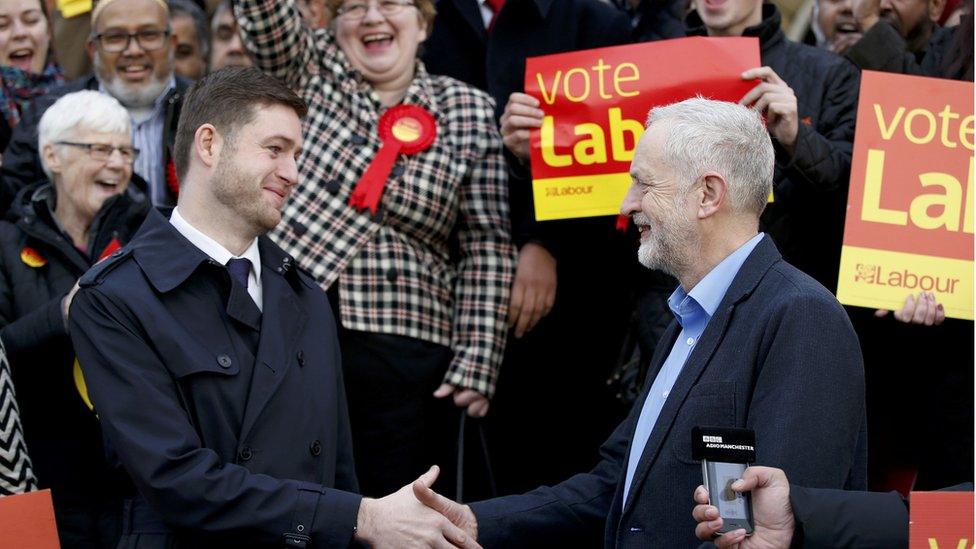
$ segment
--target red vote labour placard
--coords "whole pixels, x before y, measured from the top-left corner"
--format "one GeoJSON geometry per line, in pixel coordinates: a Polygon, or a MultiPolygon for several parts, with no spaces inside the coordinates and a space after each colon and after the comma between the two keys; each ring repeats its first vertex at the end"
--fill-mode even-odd
{"type": "Polygon", "coordinates": [[[911,492],[910,500],[909,549],[974,549],[974,526],[973,515],[974,507],[973,492],[935,491],[937,492],[911,492]]]}
{"type": "Polygon", "coordinates": [[[973,152],[974,148],[973,83],[865,71],[862,76],[844,240],[837,297],[844,304],[891,310],[900,310],[907,296],[921,291],[934,292],[949,317],[973,319],[973,248],[974,244],[973,191],[973,152]]]}
{"type": "Polygon", "coordinates": [[[691,37],[678,39],[528,58],[526,65],[525,91],[540,101],[544,116],[542,128],[531,132],[530,147],[536,219],[544,220],[610,215],[618,212],[630,183],[629,169],[637,142],[643,132],[648,111],[653,107],[683,100],[698,95],[713,99],[739,101],[758,81],[742,81],[741,72],[760,66],[758,40],[754,38],[717,38],[691,37]]]}

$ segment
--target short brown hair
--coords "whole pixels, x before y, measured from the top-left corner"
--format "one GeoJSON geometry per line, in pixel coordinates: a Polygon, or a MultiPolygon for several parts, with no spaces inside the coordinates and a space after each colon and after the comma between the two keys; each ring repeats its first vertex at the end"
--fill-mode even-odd
{"type": "MultiPolygon", "coordinates": [[[[419,11],[421,16],[426,23],[428,34],[431,32],[436,12],[433,0],[414,0],[414,5],[419,11]]],[[[335,21],[339,9],[345,0],[325,0],[325,4],[330,13],[332,21],[335,21]]]]}
{"type": "Polygon", "coordinates": [[[249,123],[254,119],[256,106],[282,105],[289,107],[302,119],[307,113],[307,104],[290,89],[278,80],[253,67],[228,67],[214,72],[198,81],[189,89],[183,102],[177,128],[174,149],[174,160],[177,178],[181,180],[185,178],[189,166],[190,154],[196,131],[203,124],[211,124],[225,137],[232,135],[240,127],[249,123]]]}

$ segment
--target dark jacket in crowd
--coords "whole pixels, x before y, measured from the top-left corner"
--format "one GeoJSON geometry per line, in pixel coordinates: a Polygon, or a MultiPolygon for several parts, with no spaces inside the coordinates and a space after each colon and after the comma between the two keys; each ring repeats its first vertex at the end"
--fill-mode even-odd
{"type": "MultiPolygon", "coordinates": [[[[38,148],[38,124],[45,111],[59,99],[67,94],[83,90],[99,90],[99,82],[93,74],[67,83],[50,91],[47,95],[40,97],[24,115],[20,123],[13,131],[9,144],[3,154],[3,161],[0,170],[0,218],[6,213],[13,198],[23,188],[44,179],[38,148]]],[[[166,98],[165,122],[162,139],[165,149],[163,160],[165,166],[171,162],[176,130],[182,101],[191,82],[176,76],[176,88],[170,92],[166,98]]],[[[171,207],[176,204],[176,195],[167,187],[167,201],[156,206],[171,207]]],[[[142,180],[137,174],[133,173],[132,181],[142,180]]]]}
{"type": "Polygon", "coordinates": [[[645,42],[666,39],[677,38],[685,36],[685,28],[684,21],[688,2],[684,0],[641,0],[637,7],[631,8],[629,0],[615,0],[616,4],[631,15],[632,35],[634,42],[645,42]]]}
{"type": "MultiPolygon", "coordinates": [[[[745,29],[743,35],[759,37],[762,65],[771,67],[794,91],[797,98],[799,124],[794,153],[791,157],[775,139],[776,165],[774,180],[774,202],[768,205],[761,219],[761,229],[772,236],[786,260],[832,290],[836,288],[847,198],[859,85],[859,74],[856,67],[844,59],[824,50],[791,41],[782,33],[780,15],[775,5],[763,5],[763,21],[758,25],[745,29]]],[[[705,35],[707,31],[697,13],[692,12],[686,20],[689,35],[705,35]]]]}
{"type": "Polygon", "coordinates": [[[111,499],[110,473],[105,463],[102,439],[97,419],[79,395],[74,378],[75,354],[62,317],[61,300],[79,279],[107,248],[126,243],[139,227],[149,208],[147,200],[141,192],[124,193],[106,200],[94,219],[86,252],[76,248],[53,217],[55,195],[51,184],[42,182],[21,190],[13,206],[17,221],[0,221],[0,336],[5,346],[13,374],[27,444],[41,488],[52,488],[62,542],[67,547],[77,540],[71,526],[76,517],[67,515],[74,509],[101,506],[111,499]]]}
{"type": "Polygon", "coordinates": [[[906,41],[889,22],[881,20],[865,33],[859,41],[849,48],[845,55],[849,59],[861,69],[924,76],[973,81],[973,28],[972,15],[965,16],[959,26],[949,28],[937,27],[926,46],[918,52],[908,52],[906,41]]]}

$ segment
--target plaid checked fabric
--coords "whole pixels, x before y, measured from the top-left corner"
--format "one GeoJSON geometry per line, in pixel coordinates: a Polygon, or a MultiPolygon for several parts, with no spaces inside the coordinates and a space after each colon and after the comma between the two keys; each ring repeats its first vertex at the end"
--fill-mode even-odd
{"type": "Polygon", "coordinates": [[[506,169],[490,96],[452,78],[428,75],[421,62],[402,103],[421,105],[436,117],[437,136],[433,146],[419,154],[399,157],[387,182],[378,215],[356,211],[347,204],[352,189],[382,145],[376,129],[383,107],[369,84],[351,66],[329,30],[312,31],[304,27],[292,0],[235,0],[235,14],[244,33],[246,45],[262,69],[285,82],[304,98],[311,108],[304,122],[305,144],[299,167],[303,180],[295,189],[272,238],[309,270],[324,289],[338,279],[342,325],[349,329],[411,337],[451,347],[455,353],[444,382],[492,396],[504,348],[509,294],[516,254],[510,238],[506,169]]]}

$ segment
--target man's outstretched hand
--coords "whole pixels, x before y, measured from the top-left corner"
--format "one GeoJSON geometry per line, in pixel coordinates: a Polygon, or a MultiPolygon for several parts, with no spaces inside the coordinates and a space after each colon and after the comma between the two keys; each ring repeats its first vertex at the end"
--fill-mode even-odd
{"type": "Polygon", "coordinates": [[[363,498],[357,519],[356,539],[376,549],[425,549],[429,548],[448,549],[455,547],[467,549],[481,549],[474,537],[455,525],[442,514],[418,500],[415,493],[419,487],[429,490],[439,474],[439,468],[435,465],[410,485],[406,485],[396,492],[380,499],[363,498]]]}
{"type": "Polygon", "coordinates": [[[477,520],[469,506],[460,504],[435,492],[430,488],[430,484],[424,483],[419,479],[412,484],[413,494],[420,502],[444,516],[454,525],[461,529],[473,540],[477,540],[477,520]]]}

